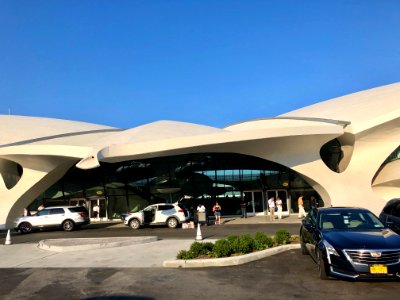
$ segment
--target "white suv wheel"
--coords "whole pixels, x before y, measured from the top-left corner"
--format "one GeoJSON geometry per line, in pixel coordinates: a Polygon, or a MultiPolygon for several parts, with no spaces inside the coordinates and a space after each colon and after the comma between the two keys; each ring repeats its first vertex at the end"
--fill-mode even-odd
{"type": "Polygon", "coordinates": [[[178,222],[176,218],[172,217],[173,218],[169,218],[167,222],[168,227],[171,228],[176,228],[178,226],[178,222]]]}
{"type": "Polygon", "coordinates": [[[140,223],[138,219],[133,219],[129,221],[129,226],[133,229],[139,229],[140,227],[140,223]]]}

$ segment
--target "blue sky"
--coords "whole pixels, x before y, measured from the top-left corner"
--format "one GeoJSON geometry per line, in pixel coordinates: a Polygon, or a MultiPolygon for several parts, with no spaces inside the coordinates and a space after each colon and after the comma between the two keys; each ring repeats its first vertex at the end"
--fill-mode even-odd
{"type": "Polygon", "coordinates": [[[82,121],[124,128],[129,128],[159,120],[175,120],[220,127],[254,118],[271,117],[324,100],[367,89],[400,81],[400,0],[323,1],[293,0],[262,1],[208,0],[157,1],[87,0],[0,0],[0,114],[28,115],[82,121]]]}

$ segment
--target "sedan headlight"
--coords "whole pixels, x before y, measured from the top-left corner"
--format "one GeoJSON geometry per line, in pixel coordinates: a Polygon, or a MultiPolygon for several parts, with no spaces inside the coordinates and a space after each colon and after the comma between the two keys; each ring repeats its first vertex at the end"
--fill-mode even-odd
{"type": "Polygon", "coordinates": [[[324,239],[323,243],[326,249],[328,255],[334,255],[339,256],[338,252],[335,249],[330,243],[325,240],[324,239]]]}

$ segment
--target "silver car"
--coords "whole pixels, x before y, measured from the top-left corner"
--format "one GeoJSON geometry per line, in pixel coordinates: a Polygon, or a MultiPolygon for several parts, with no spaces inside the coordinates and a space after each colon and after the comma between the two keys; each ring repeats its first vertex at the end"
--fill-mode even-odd
{"type": "Polygon", "coordinates": [[[158,204],[153,204],[149,206],[138,212],[128,214],[125,218],[124,224],[129,226],[133,229],[138,229],[142,226],[161,225],[166,225],[170,228],[175,228],[186,221],[188,217],[188,213],[186,209],[180,206],[176,203],[160,203],[158,204]]]}
{"type": "Polygon", "coordinates": [[[25,216],[17,218],[14,223],[14,229],[23,233],[30,233],[33,229],[54,228],[61,228],[65,231],[71,231],[75,229],[79,229],[83,225],[89,224],[90,220],[88,212],[86,208],[81,206],[58,206],[56,207],[48,207],[43,209],[39,211],[35,214],[31,216],[25,216]]]}

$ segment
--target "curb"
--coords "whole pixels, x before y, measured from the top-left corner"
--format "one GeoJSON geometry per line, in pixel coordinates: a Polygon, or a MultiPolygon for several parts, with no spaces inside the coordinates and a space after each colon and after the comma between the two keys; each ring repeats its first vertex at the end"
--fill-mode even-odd
{"type": "Polygon", "coordinates": [[[44,250],[58,252],[63,252],[84,250],[101,249],[115,247],[119,247],[131,245],[147,243],[154,242],[158,240],[157,236],[146,236],[144,237],[126,237],[104,238],[85,238],[63,239],[53,239],[41,240],[38,244],[38,248],[44,250]]]}
{"type": "Polygon", "coordinates": [[[203,259],[181,260],[169,260],[163,262],[163,267],[170,268],[193,268],[210,267],[214,267],[233,266],[242,264],[261,259],[273,255],[286,251],[296,249],[300,249],[300,244],[291,244],[287,245],[284,245],[256,252],[238,256],[221,258],[203,259]]]}

